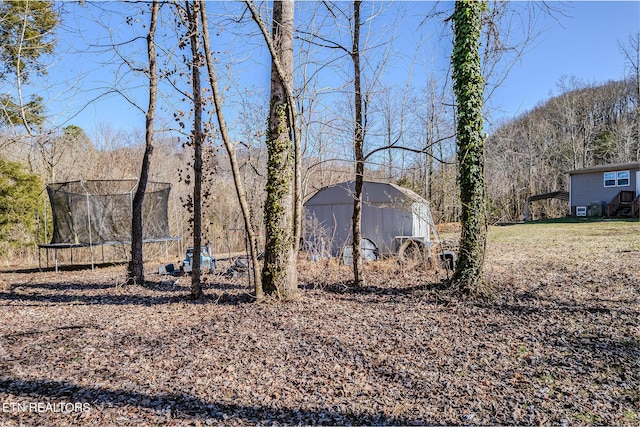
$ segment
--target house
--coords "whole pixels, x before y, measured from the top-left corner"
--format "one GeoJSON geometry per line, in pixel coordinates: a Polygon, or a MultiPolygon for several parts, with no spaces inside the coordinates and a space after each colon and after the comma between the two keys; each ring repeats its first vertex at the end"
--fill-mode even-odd
{"type": "Polygon", "coordinates": [[[596,166],[580,169],[569,172],[569,203],[570,215],[579,216],[637,217],[640,212],[640,162],[626,163],[596,166]]]}
{"type": "MultiPolygon", "coordinates": [[[[428,202],[413,191],[388,183],[365,181],[363,185],[362,200],[362,218],[361,223],[363,256],[371,255],[374,259],[379,255],[395,255],[409,242],[422,246],[431,244],[433,223],[428,202]]],[[[352,232],[352,218],[354,199],[354,181],[347,181],[320,189],[304,203],[305,213],[305,243],[307,250],[319,256],[338,256],[351,244],[352,232]]]]}

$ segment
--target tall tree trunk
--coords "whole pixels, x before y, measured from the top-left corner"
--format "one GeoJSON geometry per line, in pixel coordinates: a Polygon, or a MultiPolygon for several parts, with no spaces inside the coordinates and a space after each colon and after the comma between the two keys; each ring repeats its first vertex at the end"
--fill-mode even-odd
{"type": "Polygon", "coordinates": [[[199,6],[197,2],[191,4],[188,0],[185,5],[189,27],[189,34],[192,57],[192,80],[194,115],[194,121],[192,134],[194,149],[194,160],[193,167],[194,171],[193,208],[193,238],[194,250],[192,260],[192,267],[191,294],[192,299],[200,299],[203,295],[201,280],[201,257],[202,235],[202,150],[204,135],[202,124],[203,104],[201,93],[200,67],[201,63],[199,52],[199,15],[197,11],[199,6]]]}
{"type": "Polygon", "coordinates": [[[461,221],[462,232],[458,260],[451,284],[461,295],[477,292],[482,279],[486,239],[486,212],[484,167],[485,151],[485,141],[483,133],[483,103],[484,81],[482,74],[479,50],[479,40],[481,32],[481,16],[485,3],[473,0],[456,1],[453,18],[454,30],[454,43],[452,59],[454,86],[457,108],[457,148],[458,174],[462,210],[461,221]]]}
{"type": "Polygon", "coordinates": [[[261,276],[258,268],[258,245],[256,236],[251,219],[250,211],[245,188],[240,172],[240,168],[237,159],[235,149],[231,141],[222,109],[222,100],[214,67],[211,52],[205,1],[199,0],[202,25],[203,41],[203,45],[210,83],[212,90],[214,102],[214,106],[216,113],[223,142],[225,146],[230,162],[237,196],[243,217],[245,229],[249,243],[250,256],[252,260],[253,267],[254,289],[256,298],[260,300],[263,296],[261,276]]]}
{"type": "Polygon", "coordinates": [[[145,147],[138,184],[132,204],[131,247],[131,258],[127,274],[127,284],[144,284],[143,247],[143,233],[142,210],[149,173],[151,158],[153,151],[154,123],[156,108],[157,86],[156,63],[155,36],[160,1],[154,0],[151,7],[150,27],[147,37],[147,50],[149,65],[148,73],[149,83],[149,102],[146,114],[145,133],[145,147]]]}
{"type": "Polygon", "coordinates": [[[270,35],[266,26],[260,15],[251,0],[244,0],[254,19],[261,31],[272,56],[272,73],[275,71],[283,83],[287,99],[290,118],[290,124],[292,127],[294,140],[294,202],[293,211],[294,223],[293,240],[294,254],[298,254],[302,231],[302,215],[303,211],[302,196],[302,166],[301,134],[298,119],[298,114],[292,87],[292,71],[287,69],[280,61],[280,55],[277,51],[273,35],[270,35]]]}
{"type": "Polygon", "coordinates": [[[361,0],[355,0],[353,4],[354,12],[353,43],[351,54],[354,67],[354,103],[355,111],[354,142],[355,174],[354,197],[354,202],[352,218],[352,236],[353,244],[352,246],[354,282],[355,286],[363,286],[365,282],[363,267],[363,261],[361,255],[361,228],[362,206],[362,192],[364,173],[364,136],[362,102],[361,83],[360,56],[359,48],[360,30],[360,8],[361,0]]]}
{"type": "Polygon", "coordinates": [[[272,61],[270,110],[266,144],[268,153],[267,196],[265,203],[265,217],[266,233],[265,256],[263,271],[263,288],[265,293],[272,294],[284,299],[293,299],[298,298],[296,259],[294,236],[295,232],[294,169],[294,150],[292,141],[293,119],[286,88],[291,87],[293,69],[294,1],[275,1],[273,7],[272,39],[278,61],[287,80],[283,80],[272,61]]]}

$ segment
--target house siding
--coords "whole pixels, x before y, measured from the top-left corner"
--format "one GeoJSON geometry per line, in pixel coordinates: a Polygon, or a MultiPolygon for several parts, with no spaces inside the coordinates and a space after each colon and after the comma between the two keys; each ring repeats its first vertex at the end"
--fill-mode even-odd
{"type": "Polygon", "coordinates": [[[609,204],[619,192],[624,190],[637,192],[638,184],[638,164],[630,164],[628,165],[618,165],[606,170],[603,169],[591,172],[587,172],[575,171],[570,174],[570,204],[571,214],[575,216],[575,208],[578,206],[587,206],[589,216],[597,213],[590,210],[591,204],[599,204],[604,207],[609,204]],[[604,187],[604,172],[617,171],[623,170],[629,170],[629,185],[624,186],[604,187]]]}

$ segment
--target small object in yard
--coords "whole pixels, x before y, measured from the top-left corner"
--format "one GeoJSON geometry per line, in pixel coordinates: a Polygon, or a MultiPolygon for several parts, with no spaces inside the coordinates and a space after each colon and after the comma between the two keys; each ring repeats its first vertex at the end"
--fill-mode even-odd
{"type": "Polygon", "coordinates": [[[171,263],[169,264],[159,266],[158,270],[158,274],[163,275],[174,275],[176,272],[174,264],[171,263]]]}
{"type": "MultiPolygon", "coordinates": [[[[379,252],[374,242],[364,237],[361,241],[361,258],[365,261],[376,261],[379,257],[379,252]]],[[[343,251],[343,255],[342,256],[344,265],[353,265],[353,250],[352,246],[346,246],[343,251]]]]}
{"type": "Polygon", "coordinates": [[[456,261],[456,253],[452,251],[444,251],[439,254],[440,260],[442,263],[445,269],[452,271],[454,270],[456,261]]]}
{"type": "Polygon", "coordinates": [[[249,261],[248,257],[244,256],[245,257],[238,257],[235,261],[232,266],[227,269],[227,275],[234,278],[240,276],[238,275],[243,275],[249,271],[249,261]]]}
{"type": "MultiPolygon", "coordinates": [[[[210,250],[208,246],[201,246],[201,251],[200,263],[201,271],[205,271],[212,272],[216,269],[217,265],[217,260],[211,255],[210,250]]],[[[186,255],[181,268],[182,272],[186,274],[191,273],[193,267],[192,265],[192,261],[194,253],[194,248],[190,246],[187,250],[186,255]]]]}

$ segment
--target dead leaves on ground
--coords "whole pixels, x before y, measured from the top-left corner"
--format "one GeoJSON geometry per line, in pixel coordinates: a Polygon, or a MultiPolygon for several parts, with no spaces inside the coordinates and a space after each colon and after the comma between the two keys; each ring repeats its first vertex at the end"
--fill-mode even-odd
{"type": "Polygon", "coordinates": [[[246,280],[209,275],[204,302],[190,302],[188,278],[161,280],[143,286],[118,286],[121,267],[85,271],[3,274],[0,292],[0,401],[15,405],[0,413],[0,423],[10,425],[135,425],[358,424],[640,424],[640,339],[639,316],[640,286],[634,266],[621,264],[585,270],[535,268],[505,274],[509,266],[499,266],[486,274],[496,290],[492,301],[444,302],[429,284],[441,282],[444,274],[393,264],[368,265],[367,287],[351,288],[345,266],[300,263],[302,299],[293,303],[251,304],[246,280]],[[89,403],[90,410],[43,413],[15,410],[17,403],[89,403]]]}

